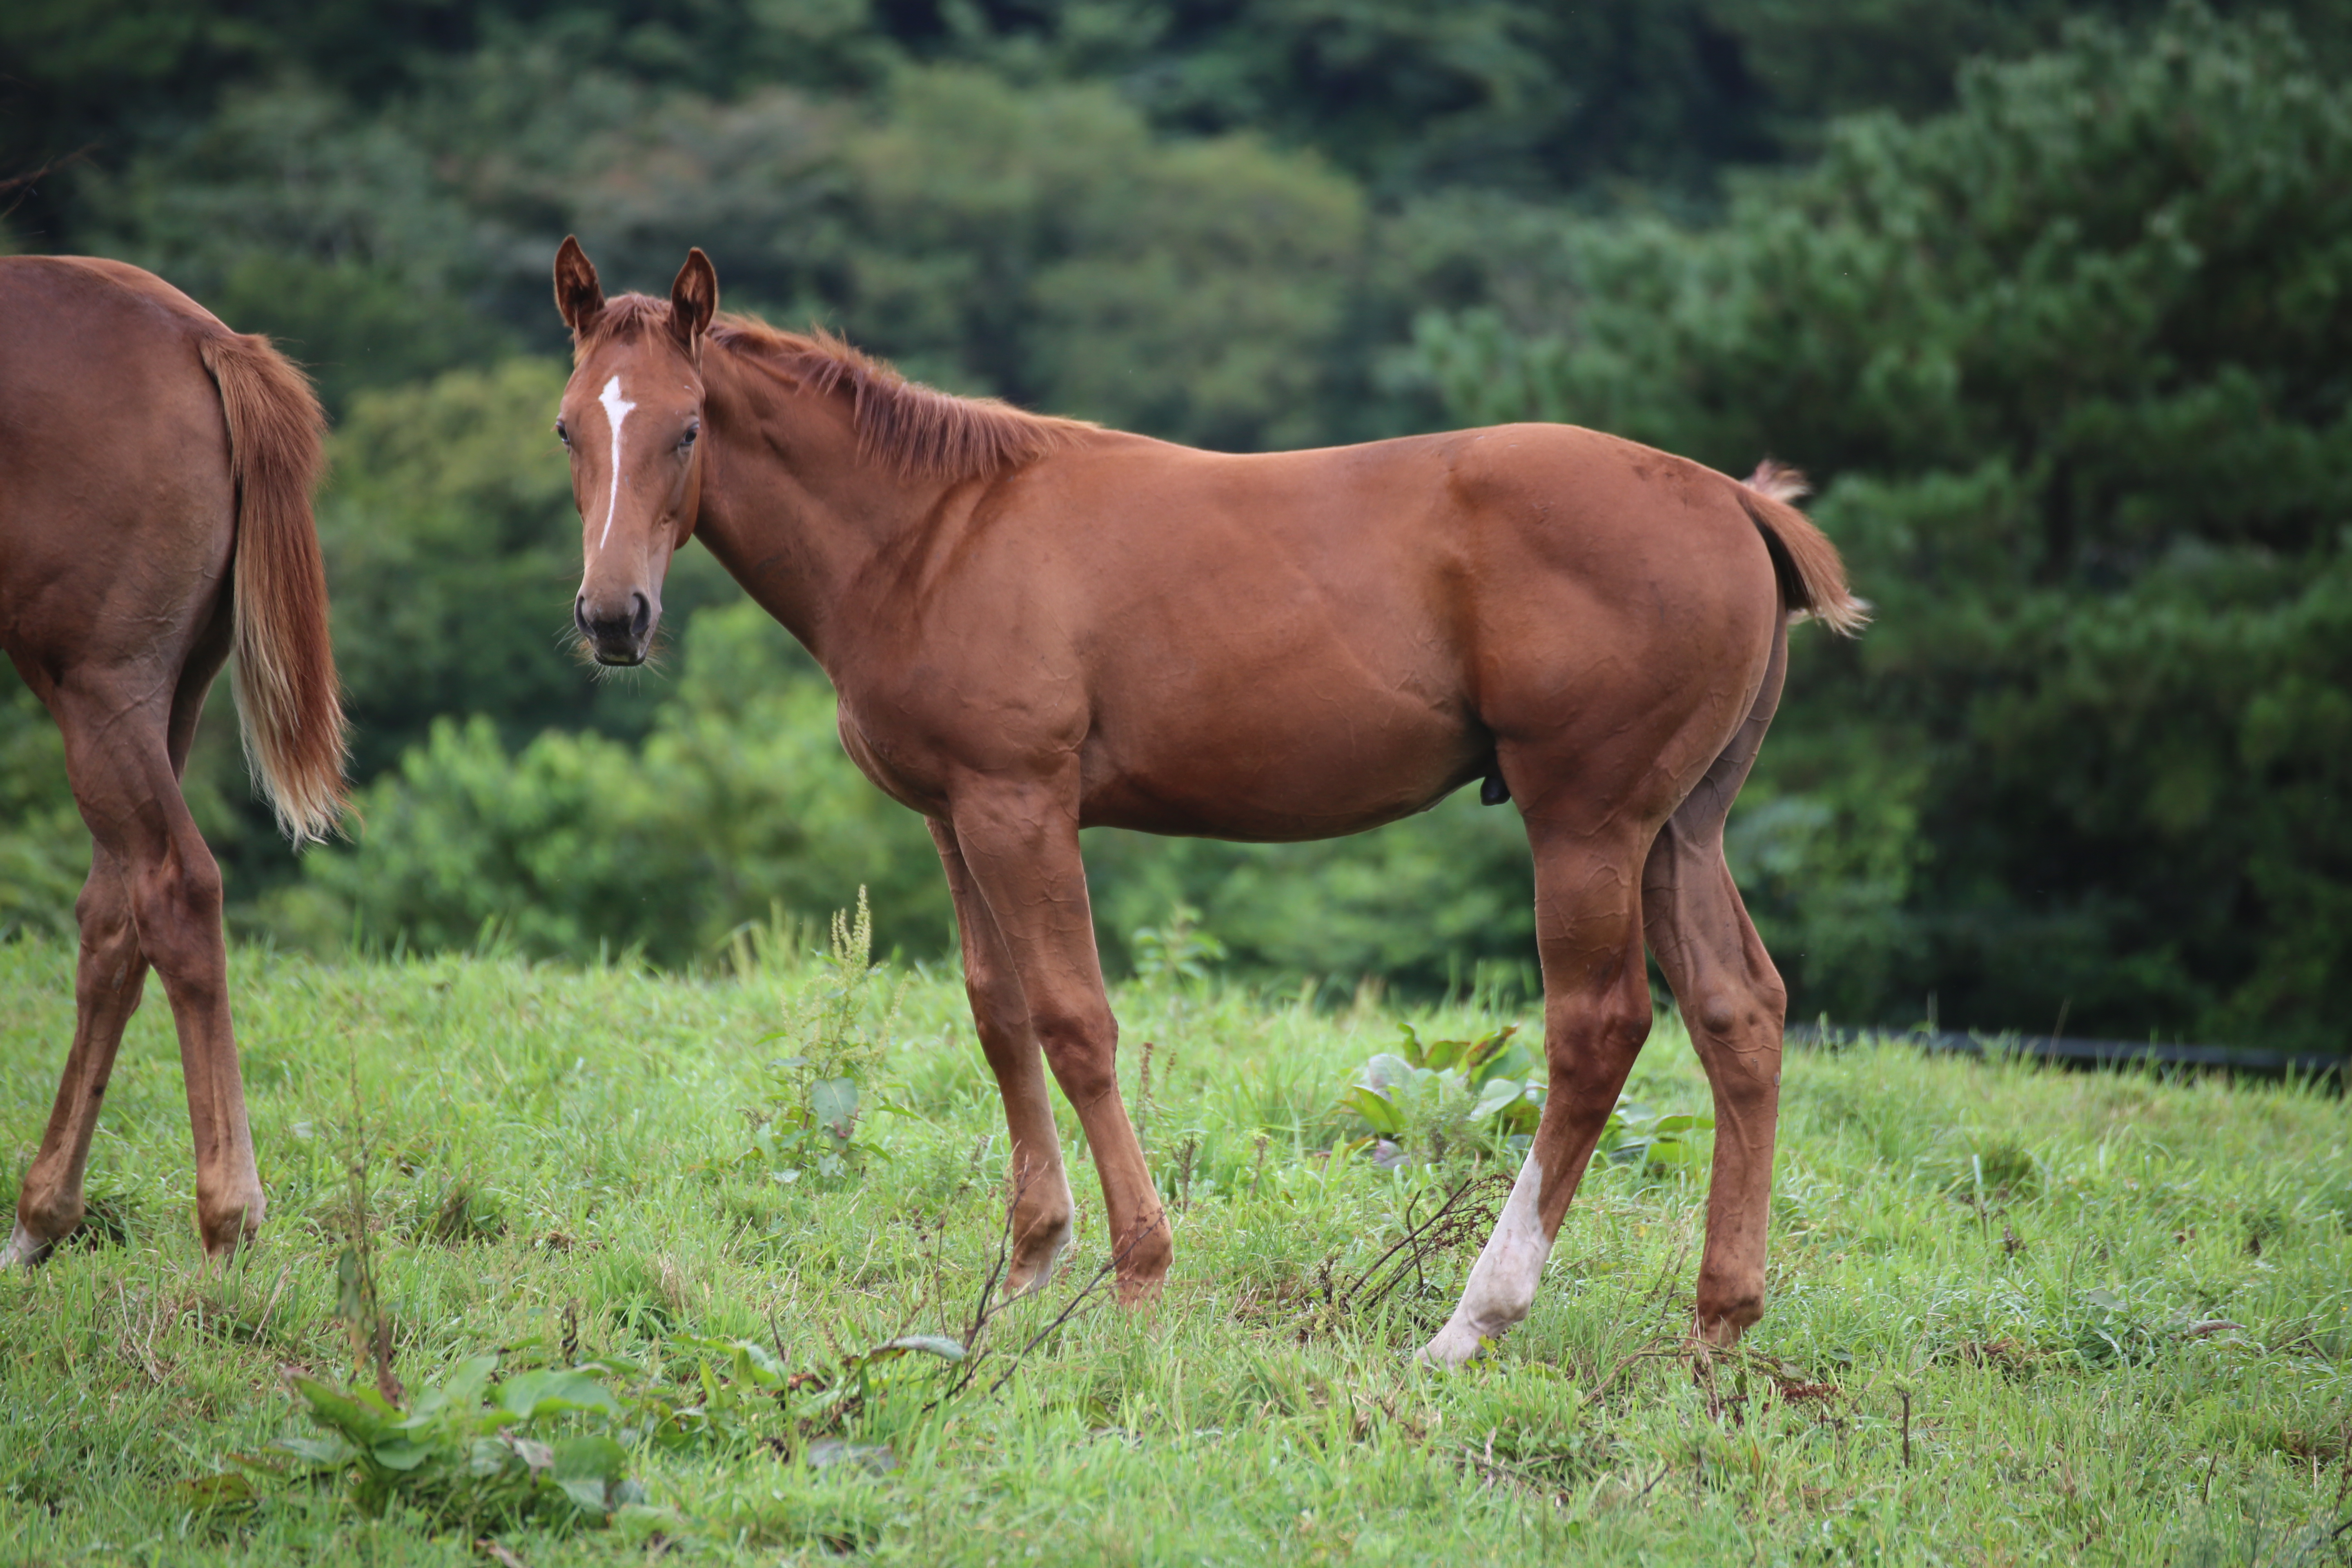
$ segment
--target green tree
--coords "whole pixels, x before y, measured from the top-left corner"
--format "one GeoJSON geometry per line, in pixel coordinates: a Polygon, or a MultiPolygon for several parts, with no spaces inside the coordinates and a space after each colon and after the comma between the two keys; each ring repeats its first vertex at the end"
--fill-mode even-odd
{"type": "Polygon", "coordinates": [[[481,273],[467,211],[433,172],[425,150],[394,123],[363,115],[349,100],[298,79],[273,90],[233,93],[198,132],[143,148],[117,167],[79,171],[82,247],[157,270],[239,330],[267,331],[310,370],[331,408],[340,412],[358,388],[403,381],[499,352],[508,341],[470,312],[464,297],[481,273]]]}
{"type": "Polygon", "coordinates": [[[62,933],[72,930],[72,906],[89,865],[89,846],[67,781],[62,740],[54,723],[29,689],[14,681],[0,689],[0,939],[27,928],[62,933]]]}
{"type": "Polygon", "coordinates": [[[1571,245],[1583,298],[1536,334],[1492,311],[1424,321],[1421,363],[1461,418],[1577,418],[1741,470],[1766,452],[1802,462],[1828,482],[1819,509],[1880,621],[1852,648],[1801,637],[1791,691],[1733,847],[1803,1009],[1907,1022],[1934,993],[1948,1023],[2340,1045],[2326,979],[2352,972],[2352,844],[2341,806],[2352,770],[2352,99],[2279,19],[2236,22],[2182,6],[2143,33],[2084,23],[2050,55],[1964,72],[1956,110],[1915,125],[1870,115],[1833,125],[1818,167],[1745,186],[1721,228],[1695,233],[1650,219],[1587,226],[1571,245]]]}
{"type": "Polygon", "coordinates": [[[1102,87],[1019,89],[984,72],[949,68],[904,75],[885,111],[849,142],[854,224],[843,233],[844,315],[862,335],[950,384],[1002,392],[1033,405],[1206,445],[1244,447],[1311,440],[1322,360],[1342,318],[1349,273],[1361,255],[1363,210],[1356,189],[1313,159],[1274,153],[1247,136],[1171,143],[1155,140],[1140,115],[1102,87]]]}
{"type": "Polygon", "coordinates": [[[363,822],[352,845],[308,857],[309,887],[334,900],[328,910],[295,895],[281,900],[280,914],[331,936],[352,921],[367,939],[428,949],[468,946],[488,935],[536,955],[581,959],[636,947],[656,963],[686,967],[711,960],[740,924],[767,921],[773,908],[819,920],[868,886],[882,942],[928,955],[949,946],[952,921],[936,855],[921,822],[867,784],[840,751],[830,689],[786,635],[750,603],[697,615],[688,635],[678,693],[640,744],[551,729],[511,751],[488,720],[442,721],[361,799],[363,822]]]}

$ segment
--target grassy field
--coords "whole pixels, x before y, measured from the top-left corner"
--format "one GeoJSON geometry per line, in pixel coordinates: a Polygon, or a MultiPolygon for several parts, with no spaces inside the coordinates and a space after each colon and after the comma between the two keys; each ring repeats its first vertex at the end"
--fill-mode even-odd
{"type": "MultiPolygon", "coordinates": [[[[716,1562],[1106,1563],[2332,1563],[2351,1545],[2352,1173],[2341,1100],[2316,1091],[1929,1060],[1895,1046],[1791,1057],[1775,1204],[1772,1305],[1740,1352],[1698,1372],[1679,1347],[1698,1247],[1702,1180],[1635,1159],[1598,1163],[1571,1212],[1532,1319],[1486,1363],[1440,1375],[1408,1356],[1449,1305],[1475,1246],[1438,1249],[1384,1301],[1328,1300],[1461,1179],[1507,1163],[1455,1129],[1437,1166],[1334,1155],[1335,1100],[1400,1020],[1371,1002],[1339,1011],[1192,983],[1131,985],[1119,998],[1130,1099],[1153,1041],[1146,1141],[1178,1208],[1178,1269],[1157,1311],[1129,1314],[1091,1297],[1051,1327],[1105,1256],[1098,1195],[1065,1112],[1081,1212],[1076,1259],[1054,1289],[989,1321],[975,1362],[858,1353],[907,1333],[966,1337],[999,1237],[1002,1122],[951,974],[911,976],[887,1049],[875,1040],[886,980],[859,994],[822,964],[770,958],[706,980],[535,967],[500,956],[325,965],[249,949],[233,955],[236,1007],[271,1215],[264,1244],[210,1271],[194,1246],[184,1104],[161,994],[135,1020],[96,1143],[89,1239],[0,1284],[0,1562],[584,1563],[683,1555],[716,1562]],[[475,1434],[540,1504],[500,1515],[428,1461],[317,1474],[277,1445],[324,1442],[291,1380],[374,1381],[353,1350],[370,1279],[404,1395],[466,1418],[532,1383],[531,1371],[586,1363],[600,1392],[527,1428],[569,1454],[619,1454],[574,1505],[534,1478],[548,1451],[475,1434]],[[793,1132],[830,1058],[846,1054],[866,1115],[847,1152],[793,1132]],[[365,1215],[367,1279],[350,1237],[365,1215]]],[[[46,1112],[72,1021],[68,951],[26,940],[0,946],[0,1194],[10,1201],[46,1112]]],[[[1675,1022],[1664,1017],[1630,1089],[1656,1111],[1704,1110],[1705,1087],[1675,1022]]],[[[1413,1021],[1464,1035],[1496,1022],[1464,1009],[1413,1021]]]]}

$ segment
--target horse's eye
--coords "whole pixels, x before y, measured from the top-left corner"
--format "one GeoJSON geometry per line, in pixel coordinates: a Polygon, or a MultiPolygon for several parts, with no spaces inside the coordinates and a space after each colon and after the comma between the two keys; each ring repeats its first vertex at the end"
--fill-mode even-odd
{"type": "Polygon", "coordinates": [[[568,447],[571,444],[571,438],[565,422],[559,416],[553,426],[553,430],[559,440],[568,447]]]}
{"type": "Polygon", "coordinates": [[[698,438],[700,426],[696,422],[687,426],[679,439],[678,447],[681,451],[690,450],[698,438]]]}

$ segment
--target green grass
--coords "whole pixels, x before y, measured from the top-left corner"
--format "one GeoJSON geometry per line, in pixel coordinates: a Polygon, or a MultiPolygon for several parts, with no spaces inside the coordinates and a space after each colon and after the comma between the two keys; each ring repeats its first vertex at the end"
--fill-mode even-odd
{"type": "MultiPolygon", "coordinates": [[[[825,1561],[843,1550],[907,1563],[2317,1563],[2341,1560],[2352,1292],[2352,1177],[2341,1101],[2316,1091],[1927,1059],[1897,1047],[1791,1056],[1774,1209],[1772,1300],[1765,1321],[1706,1384],[1675,1351],[1695,1275],[1704,1185],[1606,1163],[1579,1194],[1532,1318],[1489,1363],[1449,1375],[1416,1370],[1408,1352],[1449,1306],[1468,1255],[1435,1260],[1427,1289],[1300,1341],[1308,1292],[1328,1261],[1342,1275],[1394,1239],[1407,1205],[1465,1173],[1325,1161],[1333,1098],[1395,1026],[1376,1006],[1337,1015],[1228,989],[1122,995],[1130,1101],[1144,1040],[1157,1041],[1148,1141],[1171,1187],[1189,1145],[1192,1187],[1169,1294],[1155,1313],[1083,1309],[992,1397],[981,1384],[928,1415],[940,1363],[898,1362],[836,1435],[891,1448],[888,1473],[785,1460],[746,1436],[632,1456],[663,1531],[509,1531],[501,1546],[533,1565],[688,1554],[716,1562],[825,1561]]],[[[247,948],[231,961],[257,1142],[273,1207],[264,1244],[209,1272],[194,1245],[184,1102],[161,995],[135,1019],[98,1135],[90,1184],[104,1233],[0,1284],[0,1562],[478,1563],[471,1536],[403,1510],[362,1518],[332,1489],[264,1479],[258,1508],[205,1513],[181,1487],[310,1429],[287,1387],[289,1374],[353,1375],[336,1295],[352,1153],[366,1148],[380,1288],[409,1386],[483,1351],[517,1368],[555,1360],[571,1313],[581,1356],[637,1363],[631,1385],[671,1387],[692,1372],[681,1336],[777,1338],[791,1366],[815,1370],[899,1331],[961,1332],[998,1236],[1002,1122],[951,975],[917,977],[885,1075],[910,1111],[870,1125],[887,1156],[838,1185],[740,1167],[786,998],[814,972],[693,980],[467,957],[331,967],[247,948]]],[[[30,1159],[71,1027],[69,952],[22,939],[0,952],[0,1197],[30,1159]]],[[[1704,1109],[1704,1082],[1672,1018],[1661,1019],[1632,1088],[1658,1109],[1704,1109]]],[[[1073,1279],[1104,1258],[1099,1198],[1065,1110],[1081,1215],[1073,1279]]],[[[995,1342],[1024,1341],[1069,1299],[1066,1285],[998,1319],[995,1342]]]]}

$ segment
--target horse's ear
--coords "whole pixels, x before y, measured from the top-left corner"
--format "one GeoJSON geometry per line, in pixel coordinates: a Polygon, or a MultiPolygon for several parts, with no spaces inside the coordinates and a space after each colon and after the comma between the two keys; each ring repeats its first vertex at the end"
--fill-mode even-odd
{"type": "Polygon", "coordinates": [[[604,298],[595,268],[574,237],[567,236],[555,258],[553,274],[555,300],[561,315],[576,337],[585,334],[604,307],[604,298]]]}
{"type": "Polygon", "coordinates": [[[691,355],[697,352],[700,338],[709,326],[717,310],[719,293],[715,269],[706,254],[698,247],[692,248],[674,281],[670,296],[671,310],[670,325],[680,344],[691,355]]]}

